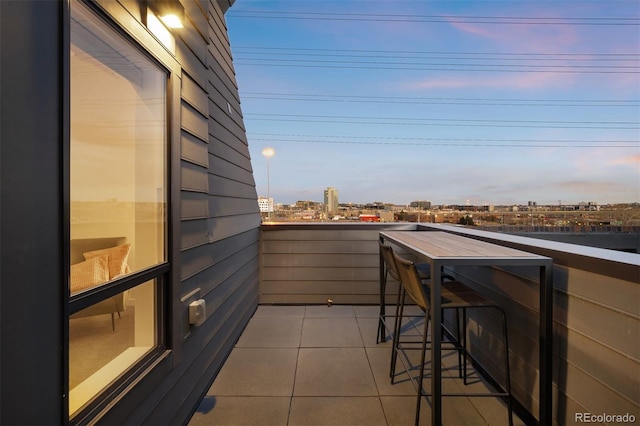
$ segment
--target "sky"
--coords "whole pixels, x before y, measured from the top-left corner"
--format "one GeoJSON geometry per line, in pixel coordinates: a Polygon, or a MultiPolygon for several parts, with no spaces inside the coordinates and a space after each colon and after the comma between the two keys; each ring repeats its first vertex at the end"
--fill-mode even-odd
{"type": "Polygon", "coordinates": [[[338,189],[340,204],[381,202],[405,205],[416,200],[430,200],[433,204],[514,205],[535,201],[540,205],[591,202],[600,204],[640,202],[640,2],[633,0],[576,1],[348,0],[292,0],[280,1],[236,0],[226,16],[236,76],[258,196],[272,196],[275,203],[294,203],[299,200],[323,201],[323,192],[328,186],[338,189]],[[276,152],[270,159],[261,154],[267,146],[276,152]]]}

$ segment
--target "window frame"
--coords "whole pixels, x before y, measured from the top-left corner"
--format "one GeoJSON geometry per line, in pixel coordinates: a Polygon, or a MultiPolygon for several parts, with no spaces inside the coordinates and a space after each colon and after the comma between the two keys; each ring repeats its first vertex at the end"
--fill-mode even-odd
{"type": "Polygon", "coordinates": [[[143,17],[132,18],[131,12],[117,2],[106,0],[76,0],[80,7],[84,7],[111,30],[130,44],[166,73],[166,150],[165,154],[166,186],[165,261],[74,295],[70,295],[70,218],[71,214],[70,179],[70,106],[70,42],[71,4],[74,0],[62,1],[64,31],[62,43],[63,65],[63,75],[61,99],[63,113],[62,150],[63,221],[62,225],[63,235],[62,249],[65,274],[62,293],[63,309],[63,355],[62,420],[62,424],[73,424],[86,423],[103,417],[113,406],[115,400],[120,400],[136,384],[142,385],[146,376],[165,376],[180,359],[180,337],[177,332],[182,321],[177,313],[180,307],[178,288],[174,283],[180,283],[180,250],[179,246],[180,224],[180,112],[181,66],[172,52],[168,51],[142,23],[143,17]],[[69,418],[69,320],[71,315],[100,301],[154,279],[156,290],[156,347],[130,367],[127,373],[99,393],[92,402],[69,418]]]}

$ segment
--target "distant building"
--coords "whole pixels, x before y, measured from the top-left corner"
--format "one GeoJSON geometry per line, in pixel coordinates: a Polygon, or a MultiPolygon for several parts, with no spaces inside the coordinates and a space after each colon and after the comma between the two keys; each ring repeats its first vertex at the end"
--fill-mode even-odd
{"type": "Polygon", "coordinates": [[[258,203],[260,212],[263,213],[273,212],[274,210],[274,205],[273,198],[262,197],[258,197],[258,203]]]}
{"type": "Polygon", "coordinates": [[[410,203],[410,207],[414,208],[431,209],[431,201],[427,200],[421,200],[417,201],[413,201],[410,203]]]}
{"type": "Polygon", "coordinates": [[[381,220],[380,219],[377,215],[369,214],[360,214],[359,217],[359,221],[362,222],[378,222],[381,220]]]}
{"type": "Polygon", "coordinates": [[[338,202],[338,190],[332,187],[328,187],[324,192],[324,200],[325,208],[327,215],[332,215],[338,212],[339,203],[338,202]]]}
{"type": "Polygon", "coordinates": [[[297,200],[295,204],[295,208],[298,209],[307,209],[305,210],[317,209],[320,207],[320,203],[315,201],[307,200],[297,200]]]}

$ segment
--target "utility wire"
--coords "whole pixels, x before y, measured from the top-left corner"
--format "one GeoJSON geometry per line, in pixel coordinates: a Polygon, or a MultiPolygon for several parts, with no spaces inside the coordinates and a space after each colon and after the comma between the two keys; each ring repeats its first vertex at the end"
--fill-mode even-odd
{"type": "Polygon", "coordinates": [[[365,103],[406,104],[477,105],[514,106],[537,107],[627,107],[640,107],[640,100],[620,100],[612,99],[608,100],[588,99],[583,100],[577,99],[546,99],[482,98],[434,97],[369,96],[289,93],[257,92],[241,92],[241,99],[256,99],[290,101],[335,102],[365,103]]]}
{"type": "Polygon", "coordinates": [[[391,60],[420,59],[455,60],[465,61],[479,59],[493,61],[560,61],[564,63],[577,62],[631,62],[636,63],[640,58],[640,54],[572,54],[513,54],[487,53],[449,52],[433,53],[423,52],[408,53],[385,51],[360,51],[317,49],[305,49],[313,52],[300,52],[296,49],[287,49],[287,51],[267,51],[260,49],[255,50],[242,48],[234,50],[237,54],[236,59],[254,59],[266,60],[283,57],[303,57],[370,58],[387,59],[391,60]],[[240,55],[251,55],[246,58],[240,55]]]}
{"type": "MultiPolygon", "coordinates": [[[[513,141],[505,141],[504,143],[496,142],[490,143],[489,141],[481,143],[465,143],[437,142],[437,139],[433,139],[433,142],[422,143],[414,142],[387,142],[365,141],[348,141],[326,140],[293,139],[265,138],[250,138],[251,141],[288,142],[322,144],[359,145],[376,145],[399,146],[414,146],[428,147],[435,146],[458,147],[495,147],[518,148],[568,148],[573,149],[578,148],[582,149],[591,148],[617,148],[632,148],[634,146],[605,144],[601,145],[585,145],[581,144],[575,145],[565,145],[545,143],[535,144],[514,144],[513,141]]],[[[441,141],[446,141],[450,139],[438,139],[441,141]]]]}
{"type": "Polygon", "coordinates": [[[517,64],[499,63],[495,64],[489,63],[435,63],[413,62],[405,62],[395,61],[391,62],[379,61],[356,61],[334,60],[309,60],[270,58],[236,57],[237,60],[266,61],[279,62],[306,63],[354,64],[392,65],[439,66],[458,66],[463,67],[470,66],[479,67],[522,68],[534,70],[543,69],[615,69],[613,70],[622,69],[640,70],[640,64],[632,66],[628,65],[547,65],[517,64]]]}
{"type": "Polygon", "coordinates": [[[640,140],[595,140],[573,139],[515,139],[511,138],[507,139],[463,138],[441,138],[419,137],[399,137],[377,136],[358,136],[336,135],[321,135],[299,134],[277,133],[262,133],[248,132],[247,135],[254,135],[264,137],[272,137],[272,140],[282,140],[281,137],[293,138],[352,139],[390,140],[411,141],[441,141],[492,142],[519,142],[546,143],[550,142],[555,143],[621,143],[634,144],[640,146],[640,140]]]}
{"type": "Polygon", "coordinates": [[[560,121],[538,120],[496,120],[472,119],[426,118],[385,117],[342,116],[291,114],[257,113],[245,113],[245,116],[257,116],[252,120],[275,121],[316,122],[325,122],[351,124],[404,125],[448,126],[471,127],[516,127],[539,128],[566,128],[599,129],[633,130],[640,129],[640,123],[623,121],[610,122],[596,121],[560,121]]]}
{"type": "Polygon", "coordinates": [[[584,52],[562,53],[533,53],[511,52],[468,52],[438,51],[393,50],[350,49],[305,48],[285,47],[259,46],[250,46],[234,45],[232,50],[243,49],[270,50],[285,51],[332,52],[345,52],[350,54],[357,53],[375,53],[398,54],[447,55],[455,54],[456,55],[464,55],[475,56],[488,55],[503,56],[544,57],[548,56],[561,57],[588,56],[591,57],[621,57],[640,58],[640,53],[633,52],[625,53],[612,53],[584,52]]]}
{"type": "MultiPolygon", "coordinates": [[[[299,63],[278,63],[256,62],[248,62],[234,61],[235,65],[252,66],[286,67],[309,68],[340,69],[358,69],[399,70],[433,71],[468,72],[507,72],[530,73],[555,73],[578,74],[640,74],[640,71],[619,71],[611,70],[611,68],[623,68],[621,67],[606,67],[607,70],[571,70],[558,67],[553,67],[558,69],[538,69],[533,66],[528,66],[532,69],[502,69],[480,68],[465,68],[463,64],[434,64],[437,66],[458,66],[463,68],[432,68],[433,64],[427,67],[400,66],[396,66],[392,63],[380,63],[380,65],[388,64],[393,66],[379,66],[366,65],[362,66],[350,65],[345,65],[351,62],[333,61],[324,61],[332,64],[310,64],[307,62],[322,62],[320,61],[296,61],[292,60],[288,62],[301,62],[299,63]]],[[[486,65],[470,64],[471,66],[484,67],[492,66],[497,67],[509,67],[510,65],[486,65]]],[[[634,66],[633,69],[640,69],[634,66]]],[[[361,64],[367,64],[365,61],[361,64]]],[[[512,65],[514,68],[518,65],[512,65]]]]}
{"type": "Polygon", "coordinates": [[[551,139],[503,139],[481,138],[441,138],[419,137],[400,137],[366,136],[326,135],[318,135],[271,133],[248,133],[252,140],[289,142],[288,141],[328,143],[336,143],[335,139],[342,140],[347,140],[343,143],[350,143],[363,144],[362,140],[368,141],[372,144],[385,144],[384,142],[372,142],[374,141],[401,141],[392,143],[388,142],[386,144],[413,145],[430,145],[426,144],[417,143],[417,141],[438,142],[456,142],[455,146],[478,146],[478,142],[483,143],[479,146],[491,146],[495,145],[510,144],[505,146],[517,146],[512,143],[517,143],[521,146],[587,147],[608,147],[627,148],[640,147],[640,141],[616,140],[551,139]],[[548,145],[551,144],[562,144],[570,144],[568,145],[548,145]],[[532,144],[530,145],[522,145],[521,143],[532,144]]]}
{"type": "Polygon", "coordinates": [[[330,21],[391,22],[440,23],[448,24],[459,23],[518,25],[568,25],[619,26],[636,26],[640,24],[640,18],[630,17],[566,17],[562,18],[552,17],[506,16],[476,16],[454,15],[418,15],[396,14],[379,14],[320,12],[284,12],[252,10],[237,10],[230,13],[230,17],[239,18],[279,19],[292,20],[326,20],[330,21]]]}

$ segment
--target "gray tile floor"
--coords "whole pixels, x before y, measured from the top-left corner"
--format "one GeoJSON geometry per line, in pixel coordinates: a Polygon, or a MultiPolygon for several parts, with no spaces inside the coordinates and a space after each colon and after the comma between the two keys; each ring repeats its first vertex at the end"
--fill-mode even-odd
{"type": "MultiPolygon", "coordinates": [[[[406,373],[399,373],[395,384],[391,384],[388,376],[391,342],[376,344],[378,306],[260,306],[256,312],[188,425],[366,425],[414,425],[416,393],[406,373]]],[[[443,423],[450,425],[505,425],[509,422],[506,406],[499,398],[485,397],[444,397],[443,402],[443,423]]],[[[452,352],[443,352],[443,390],[454,392],[475,392],[487,390],[487,385],[476,377],[465,387],[457,376],[457,356],[452,352]]],[[[430,400],[424,397],[421,412],[421,424],[430,424],[430,400]]],[[[414,320],[404,328],[409,331],[419,320],[414,320]]],[[[514,425],[523,424],[514,414],[514,425]]],[[[428,379],[425,379],[425,389],[429,388],[428,379]]],[[[404,371],[399,363],[397,371],[404,371]]]]}

